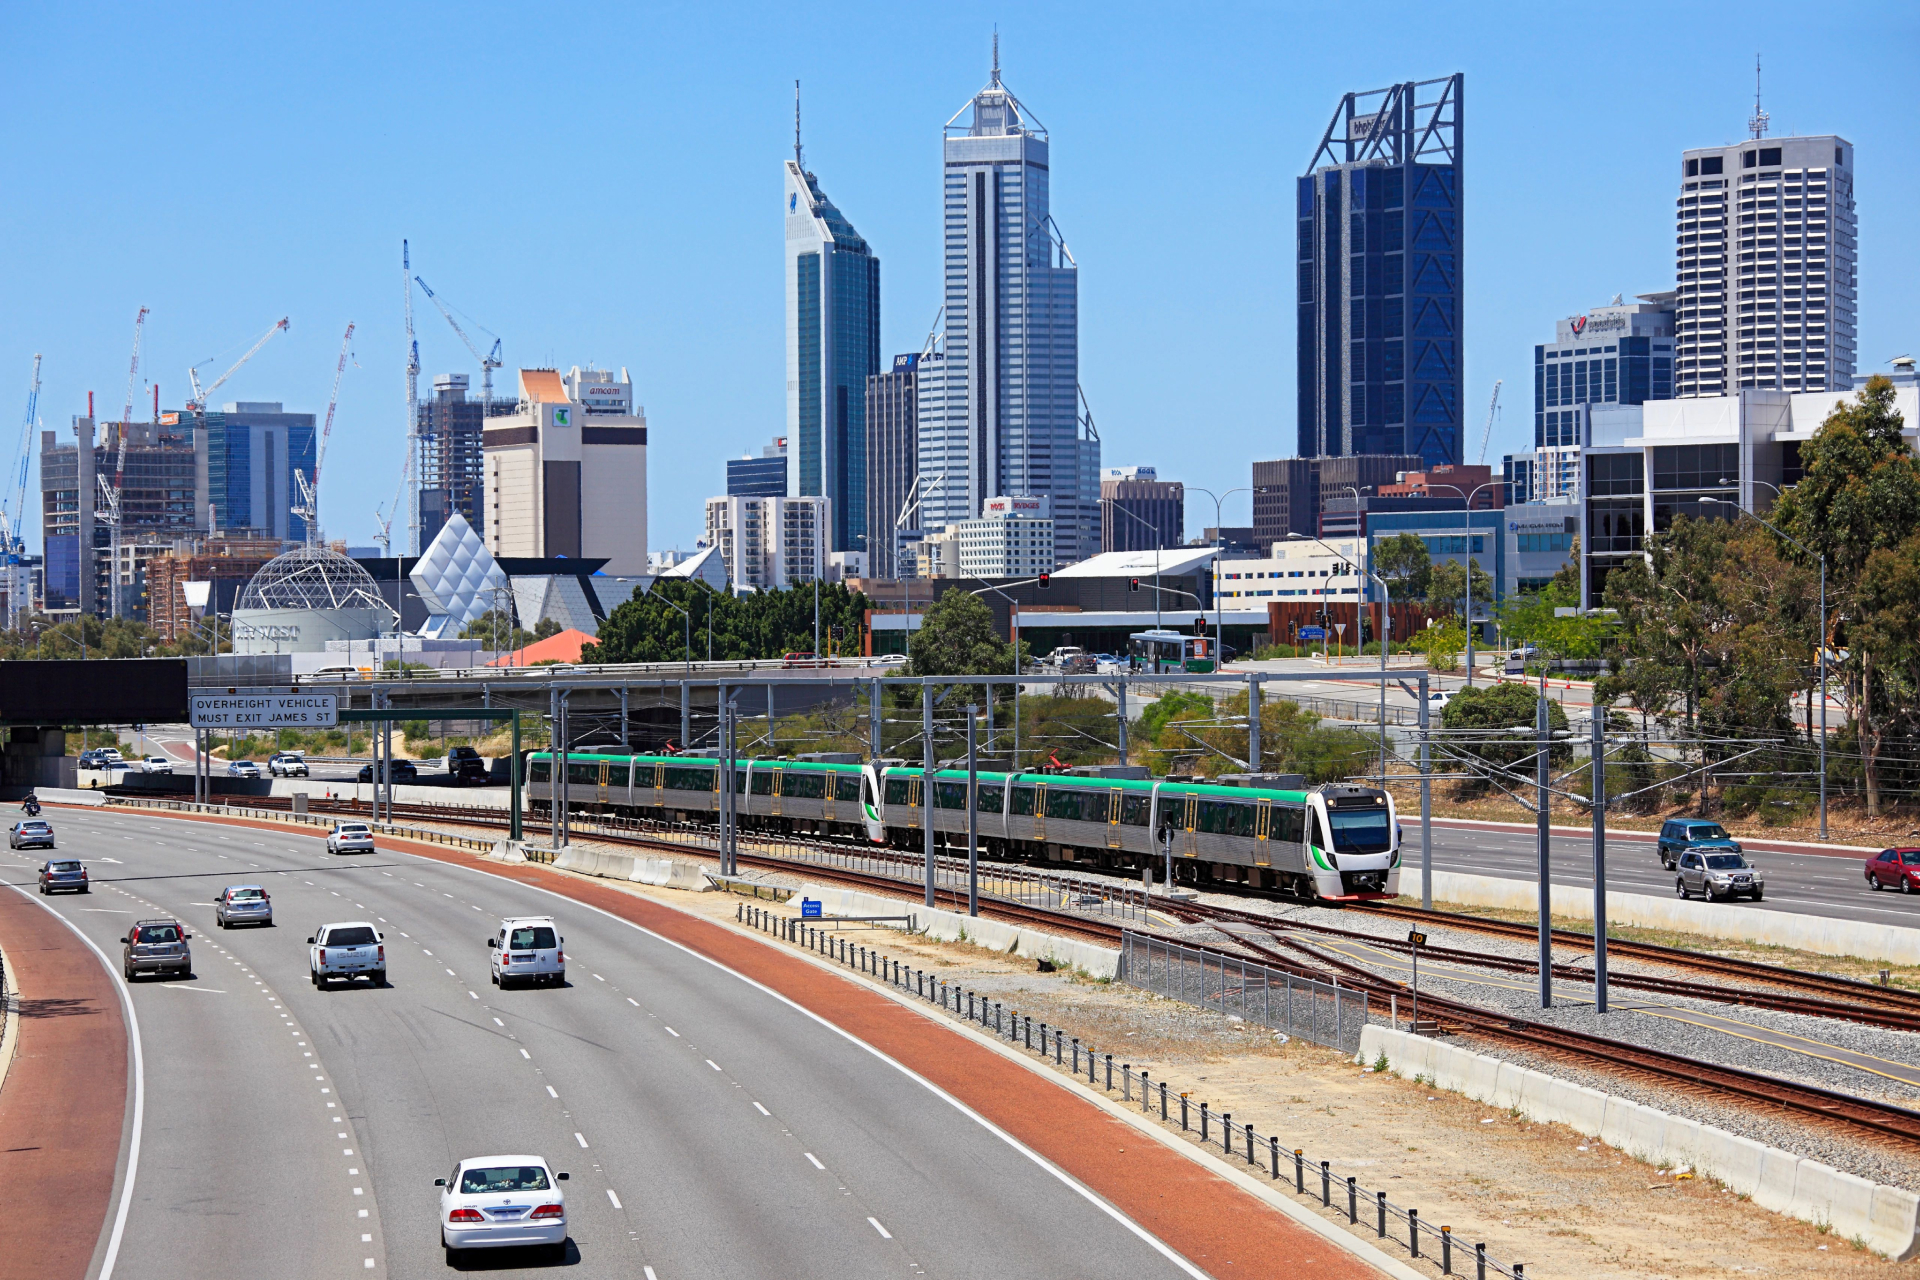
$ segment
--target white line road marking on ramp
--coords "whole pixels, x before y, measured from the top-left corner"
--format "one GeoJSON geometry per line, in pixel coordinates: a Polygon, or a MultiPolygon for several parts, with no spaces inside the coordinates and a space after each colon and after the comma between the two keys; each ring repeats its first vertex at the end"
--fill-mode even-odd
{"type": "Polygon", "coordinates": [[[580,1147],[584,1149],[588,1148],[588,1142],[581,1133],[576,1132],[574,1136],[578,1142],[580,1147]]]}
{"type": "Polygon", "coordinates": [[[623,1209],[621,1202],[615,1193],[611,1188],[607,1188],[606,1193],[613,1207],[617,1210],[623,1209]]]}
{"type": "Polygon", "coordinates": [[[825,1167],[823,1163],[816,1158],[811,1152],[804,1152],[805,1158],[818,1170],[824,1171],[825,1167]]]}
{"type": "Polygon", "coordinates": [[[764,1116],[770,1116],[771,1114],[763,1105],[756,1101],[753,1104],[760,1112],[764,1116]]]}
{"type": "Polygon", "coordinates": [[[889,1240],[893,1238],[891,1234],[876,1218],[869,1216],[867,1220],[882,1237],[889,1240]]]}

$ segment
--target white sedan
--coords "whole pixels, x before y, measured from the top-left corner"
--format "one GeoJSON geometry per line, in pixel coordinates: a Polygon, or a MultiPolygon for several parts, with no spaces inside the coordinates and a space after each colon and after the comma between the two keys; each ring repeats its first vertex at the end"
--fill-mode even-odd
{"type": "Polygon", "coordinates": [[[449,1177],[434,1180],[440,1191],[441,1237],[448,1264],[454,1264],[462,1250],[543,1246],[555,1262],[565,1260],[568,1229],[563,1196],[558,1184],[569,1179],[567,1172],[554,1173],[542,1157],[530,1155],[501,1155],[461,1160],[449,1177]]]}
{"type": "Polygon", "coordinates": [[[325,840],[328,853],[337,855],[353,852],[373,853],[375,849],[373,834],[367,824],[354,822],[338,822],[325,840]]]}

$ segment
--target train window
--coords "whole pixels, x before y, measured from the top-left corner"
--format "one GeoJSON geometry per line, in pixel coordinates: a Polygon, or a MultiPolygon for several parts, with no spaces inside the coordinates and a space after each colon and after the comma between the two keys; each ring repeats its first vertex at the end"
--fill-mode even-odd
{"type": "Polygon", "coordinates": [[[936,806],[941,809],[965,811],[967,784],[963,781],[935,781],[936,806]]]}
{"type": "MultiPolygon", "coordinates": [[[[734,774],[734,790],[737,795],[746,793],[749,775],[749,769],[743,764],[736,764],[736,770],[734,774]]],[[[767,776],[763,774],[759,776],[767,776]]]]}
{"type": "Polygon", "coordinates": [[[799,799],[819,800],[825,797],[826,776],[819,773],[789,771],[784,778],[782,790],[784,795],[799,799]]]}
{"type": "Polygon", "coordinates": [[[1331,812],[1333,849],[1338,853],[1380,853],[1391,849],[1392,829],[1385,806],[1368,810],[1335,810],[1331,812]]]}
{"type": "Polygon", "coordinates": [[[629,784],[630,768],[628,764],[623,763],[610,765],[608,769],[608,786],[625,789],[629,784]]]}
{"type": "Polygon", "coordinates": [[[550,762],[545,759],[536,759],[529,762],[529,781],[536,783],[547,783],[550,778],[550,762]]]}
{"type": "Polygon", "coordinates": [[[983,783],[978,785],[976,793],[976,809],[981,812],[998,813],[1002,811],[1005,793],[1004,785],[983,783]]]}
{"type": "Polygon", "coordinates": [[[584,761],[568,758],[567,763],[567,780],[570,785],[597,785],[599,780],[599,762],[590,760],[584,761]]]}
{"type": "Polygon", "coordinates": [[[909,779],[902,777],[887,777],[885,784],[885,804],[889,806],[904,806],[910,803],[909,779]]]}
{"type": "Polygon", "coordinates": [[[1251,838],[1255,835],[1256,809],[1253,805],[1224,801],[1203,800],[1199,805],[1197,828],[1202,833],[1236,837],[1251,838]]]}
{"type": "Polygon", "coordinates": [[[1301,843],[1304,832],[1304,809],[1276,806],[1273,810],[1270,819],[1269,838],[1294,843],[1301,843]]]}
{"type": "Polygon", "coordinates": [[[771,795],[773,791],[774,770],[755,770],[750,779],[750,792],[754,795],[771,795]]]}
{"type": "Polygon", "coordinates": [[[1047,797],[1046,816],[1050,819],[1073,821],[1105,821],[1104,803],[1105,794],[1074,790],[1050,788],[1047,797]]]}
{"type": "Polygon", "coordinates": [[[1030,785],[1015,785],[1010,798],[1009,812],[1014,816],[1030,816],[1034,813],[1035,797],[1035,788],[1030,785]]]}
{"type": "Polygon", "coordinates": [[[665,768],[665,788],[672,790],[700,792],[709,792],[714,789],[712,768],[669,767],[665,768]]]}
{"type": "Polygon", "coordinates": [[[1121,818],[1121,825],[1145,827],[1149,825],[1150,807],[1150,796],[1143,794],[1125,794],[1122,801],[1121,818]]]}
{"type": "Polygon", "coordinates": [[[834,774],[835,800],[858,803],[861,799],[861,775],[854,773],[834,774]]]}

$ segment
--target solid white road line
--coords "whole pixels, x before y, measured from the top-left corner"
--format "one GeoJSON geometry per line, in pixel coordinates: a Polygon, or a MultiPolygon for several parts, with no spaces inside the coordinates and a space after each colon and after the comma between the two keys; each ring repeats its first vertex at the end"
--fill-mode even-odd
{"type": "Polygon", "coordinates": [[[881,1236],[882,1238],[890,1240],[893,1238],[890,1233],[876,1218],[869,1216],[867,1220],[881,1236]]]}
{"type": "Polygon", "coordinates": [[[810,1152],[804,1152],[804,1156],[816,1169],[824,1171],[825,1167],[823,1163],[819,1160],[810,1152]]]}
{"type": "Polygon", "coordinates": [[[760,1112],[764,1116],[770,1116],[771,1114],[763,1105],[756,1101],[753,1104],[760,1112]]]}
{"type": "Polygon", "coordinates": [[[623,1209],[621,1202],[615,1193],[612,1188],[607,1188],[606,1193],[613,1207],[617,1210],[623,1209]]]}
{"type": "Polygon", "coordinates": [[[584,1149],[588,1148],[588,1142],[581,1133],[577,1132],[574,1135],[580,1147],[584,1149]]]}
{"type": "Polygon", "coordinates": [[[707,1065],[713,1068],[716,1072],[720,1072],[722,1070],[718,1064],[707,1058],[707,1065]]]}

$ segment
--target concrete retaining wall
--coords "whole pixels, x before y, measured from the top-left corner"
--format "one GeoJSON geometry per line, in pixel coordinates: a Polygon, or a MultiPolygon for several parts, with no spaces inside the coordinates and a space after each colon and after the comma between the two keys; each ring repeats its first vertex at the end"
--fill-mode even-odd
{"type": "Polygon", "coordinates": [[[873,916],[913,914],[918,927],[929,937],[949,941],[965,940],[989,949],[1036,960],[1045,959],[1057,965],[1075,967],[1096,978],[1113,978],[1118,972],[1119,950],[998,921],[904,903],[900,900],[849,889],[808,884],[795,895],[819,900],[826,915],[873,916]]]}
{"type": "MultiPolygon", "coordinates": [[[[1852,957],[1904,965],[1920,965],[1920,929],[1759,909],[1747,902],[1709,902],[1611,891],[1608,895],[1609,924],[1677,930],[1709,937],[1793,948],[1811,953],[1852,957]]],[[[1436,901],[1530,911],[1537,908],[1537,882],[1439,871],[1434,873],[1433,897],[1436,901]]],[[[1552,912],[1564,918],[1592,920],[1592,890],[1556,884],[1552,890],[1552,912]]],[[[1405,867],[1401,872],[1400,892],[1415,898],[1422,894],[1419,868],[1405,867]]]]}
{"type": "Polygon", "coordinates": [[[1769,1210],[1830,1227],[1840,1238],[1863,1240],[1870,1249],[1901,1262],[1920,1254],[1920,1194],[1870,1181],[1715,1128],[1436,1040],[1371,1024],[1363,1029],[1358,1061],[1370,1065],[1384,1055],[1394,1073],[1406,1078],[1425,1076],[1438,1088],[1461,1093],[1496,1108],[1517,1110],[1535,1120],[1560,1123],[1661,1168],[1689,1164],[1698,1173],[1714,1177],[1769,1210]]]}

